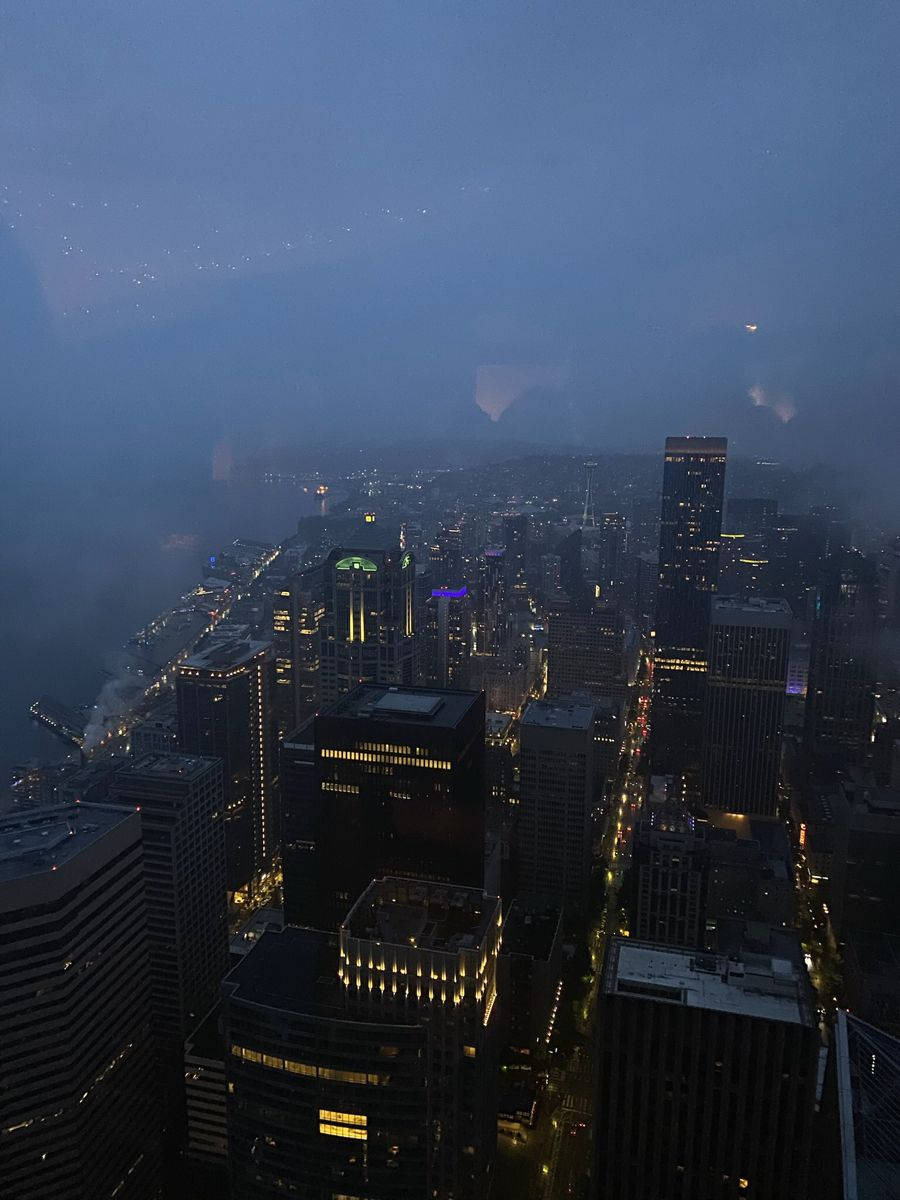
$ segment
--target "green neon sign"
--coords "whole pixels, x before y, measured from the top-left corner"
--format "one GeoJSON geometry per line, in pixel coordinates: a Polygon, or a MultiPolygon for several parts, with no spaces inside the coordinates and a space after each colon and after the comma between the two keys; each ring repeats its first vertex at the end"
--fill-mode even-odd
{"type": "Polygon", "coordinates": [[[335,569],[340,570],[352,570],[377,571],[377,565],[369,559],[358,556],[348,556],[338,561],[335,565],[335,569]]]}

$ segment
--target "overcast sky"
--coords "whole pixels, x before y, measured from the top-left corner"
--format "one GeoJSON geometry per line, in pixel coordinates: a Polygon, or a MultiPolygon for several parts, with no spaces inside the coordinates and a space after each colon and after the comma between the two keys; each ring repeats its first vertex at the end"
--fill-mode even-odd
{"type": "Polygon", "coordinates": [[[329,436],[510,433],[621,447],[656,447],[666,432],[726,432],[747,453],[868,461],[888,476],[900,436],[898,63],[900,11],[897,3],[697,0],[686,3],[369,2],[5,1],[0,10],[0,304],[8,351],[0,368],[13,444],[45,460],[61,435],[76,453],[111,447],[125,454],[202,456],[222,436],[262,445],[329,436]]]}

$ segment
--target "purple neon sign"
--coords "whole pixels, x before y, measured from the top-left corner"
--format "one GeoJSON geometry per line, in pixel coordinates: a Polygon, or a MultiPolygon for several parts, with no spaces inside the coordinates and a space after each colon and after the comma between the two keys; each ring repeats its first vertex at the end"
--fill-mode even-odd
{"type": "Polygon", "coordinates": [[[431,594],[432,598],[460,598],[467,595],[467,586],[464,585],[458,589],[442,588],[432,589],[431,594]]]}

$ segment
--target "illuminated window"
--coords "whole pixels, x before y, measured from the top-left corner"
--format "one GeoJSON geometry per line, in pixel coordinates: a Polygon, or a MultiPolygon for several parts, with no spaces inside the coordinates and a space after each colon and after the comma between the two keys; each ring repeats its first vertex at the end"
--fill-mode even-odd
{"type": "Polygon", "coordinates": [[[476,1058],[476,1047],[469,1045],[463,1045],[463,1051],[464,1055],[469,1058],[476,1058]]]}
{"type": "Polygon", "coordinates": [[[333,1110],[319,1109],[319,1130],[320,1134],[360,1140],[365,1140],[367,1136],[367,1117],[363,1114],[347,1113],[333,1110]]]}

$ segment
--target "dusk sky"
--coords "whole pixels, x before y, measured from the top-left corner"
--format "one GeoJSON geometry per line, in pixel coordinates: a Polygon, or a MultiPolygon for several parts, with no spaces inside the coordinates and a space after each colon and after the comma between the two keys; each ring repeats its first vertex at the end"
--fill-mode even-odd
{"type": "Polygon", "coordinates": [[[727,433],[735,451],[803,460],[849,458],[887,477],[897,447],[900,367],[897,59],[900,11],[895,3],[610,4],[277,2],[225,5],[84,0],[36,5],[12,1],[3,7],[0,59],[0,307],[8,350],[0,367],[12,447],[20,465],[67,455],[202,458],[224,436],[252,446],[336,438],[497,435],[617,448],[657,449],[666,432],[727,433]]]}

